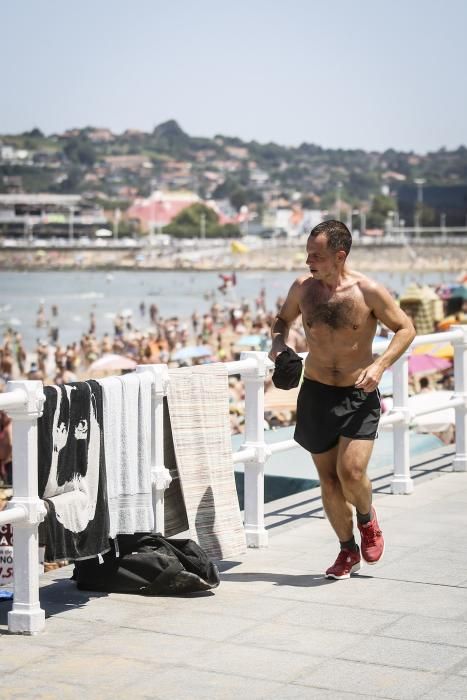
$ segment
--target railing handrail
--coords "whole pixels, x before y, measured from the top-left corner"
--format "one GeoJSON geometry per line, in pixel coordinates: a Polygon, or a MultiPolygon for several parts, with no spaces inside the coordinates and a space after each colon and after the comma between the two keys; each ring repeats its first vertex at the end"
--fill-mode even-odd
{"type": "MultiPolygon", "coordinates": [[[[45,623],[45,615],[39,604],[38,587],[37,526],[45,516],[45,505],[37,496],[37,419],[41,414],[44,397],[42,381],[20,381],[9,384],[9,391],[0,395],[0,408],[9,411],[13,420],[14,484],[14,497],[0,516],[0,524],[14,523],[15,566],[19,572],[15,579],[14,606],[8,617],[10,631],[33,634],[42,630],[45,623]]],[[[391,484],[392,493],[412,493],[413,481],[410,474],[409,429],[414,418],[450,408],[455,408],[456,424],[456,452],[453,463],[453,470],[467,472],[467,327],[457,326],[451,331],[415,337],[411,348],[427,343],[452,343],[454,347],[454,364],[455,386],[452,398],[437,405],[411,411],[408,401],[408,351],[394,365],[394,407],[381,418],[380,425],[393,425],[394,461],[394,477],[391,484]]],[[[240,449],[232,454],[233,463],[243,462],[245,466],[245,509],[244,526],[248,545],[256,547],[267,546],[268,536],[264,521],[264,464],[272,454],[295,448],[297,444],[292,438],[266,445],[264,427],[264,381],[273,365],[266,352],[245,352],[239,361],[225,363],[228,374],[240,374],[245,383],[245,425],[244,442],[240,449]]],[[[163,532],[163,505],[164,493],[170,482],[170,475],[164,464],[163,447],[163,398],[167,391],[168,369],[166,365],[139,365],[137,372],[150,372],[154,377],[152,411],[151,469],[156,525],[163,532]]],[[[391,341],[391,337],[374,341],[373,350],[383,350],[391,341]]],[[[308,353],[300,353],[303,358],[308,353]]]]}
{"type": "Polygon", "coordinates": [[[0,410],[6,411],[11,410],[19,409],[23,407],[27,404],[28,398],[27,393],[21,389],[14,389],[16,390],[5,392],[0,394],[0,410]]]}
{"type": "Polygon", "coordinates": [[[446,331],[418,336],[413,340],[410,347],[417,347],[421,345],[429,344],[433,344],[448,343],[462,340],[463,336],[462,330],[454,330],[452,331],[446,331]]]}

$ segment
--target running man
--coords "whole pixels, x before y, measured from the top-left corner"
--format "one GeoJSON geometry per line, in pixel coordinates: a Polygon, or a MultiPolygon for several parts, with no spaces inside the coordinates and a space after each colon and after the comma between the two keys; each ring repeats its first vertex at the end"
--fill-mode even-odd
{"type": "Polygon", "coordinates": [[[344,579],[360,569],[361,556],[369,565],[380,561],[384,551],[384,540],[372,502],[372,488],[367,471],[380,416],[380,399],[377,387],[382,375],[407,349],[415,336],[414,327],[386,289],[371,279],[349,268],[347,262],[352,242],[351,233],[343,223],[333,220],[321,223],[312,230],[307,242],[307,265],[310,273],[294,281],[283,305],[272,325],[272,344],[270,357],[273,361],[286,347],[289,330],[294,320],[301,314],[309,352],[305,361],[304,378],[298,398],[295,440],[310,452],[319,474],[324,510],[340,542],[340,552],[335,562],[326,572],[327,578],[344,579]],[[372,346],[378,320],[395,333],[385,352],[374,360],[372,346]],[[357,522],[361,538],[361,554],[353,533],[353,505],[356,509],[357,522]]]}

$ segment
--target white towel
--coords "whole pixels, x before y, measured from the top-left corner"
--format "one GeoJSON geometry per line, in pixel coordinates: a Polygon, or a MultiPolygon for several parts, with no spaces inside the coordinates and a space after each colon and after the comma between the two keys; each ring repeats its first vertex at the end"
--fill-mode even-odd
{"type": "Polygon", "coordinates": [[[104,420],[104,443],[106,458],[110,528],[110,537],[114,539],[117,534],[132,534],[136,532],[150,532],[154,526],[154,516],[152,502],[151,473],[151,396],[153,379],[149,372],[128,374],[121,377],[111,377],[100,380],[103,392],[104,420]]]}
{"type": "Polygon", "coordinates": [[[226,558],[235,556],[246,551],[246,540],[236,491],[231,447],[227,368],[221,363],[169,371],[168,404],[179,476],[187,513],[191,536],[213,557],[226,558]]]}

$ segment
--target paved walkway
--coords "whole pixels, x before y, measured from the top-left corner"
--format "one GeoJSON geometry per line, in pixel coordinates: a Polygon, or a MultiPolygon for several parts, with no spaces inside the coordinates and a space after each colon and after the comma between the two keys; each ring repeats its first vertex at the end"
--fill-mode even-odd
{"type": "Polygon", "coordinates": [[[437,473],[433,479],[417,483],[413,496],[376,495],[375,502],[388,545],[383,563],[365,568],[350,580],[338,582],[324,580],[322,573],[336,555],[335,540],[317,502],[317,490],[272,505],[272,520],[277,523],[280,513],[296,513],[287,524],[271,528],[269,549],[248,551],[241,561],[222,562],[222,583],[215,592],[183,598],[142,598],[119,595],[93,595],[78,592],[70,579],[71,567],[50,572],[43,577],[42,600],[48,616],[45,633],[36,637],[7,636],[5,624],[9,603],[0,603],[0,698],[132,698],[208,700],[235,699],[242,693],[250,699],[271,698],[286,700],[377,698],[452,700],[467,698],[467,549],[466,545],[467,473],[437,473]]]}

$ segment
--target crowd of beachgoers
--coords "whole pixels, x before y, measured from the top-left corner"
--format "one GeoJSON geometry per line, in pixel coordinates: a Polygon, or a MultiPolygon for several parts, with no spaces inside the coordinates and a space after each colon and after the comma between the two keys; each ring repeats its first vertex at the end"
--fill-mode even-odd
{"type": "MultiPolygon", "coordinates": [[[[255,299],[243,299],[232,302],[227,294],[224,300],[214,297],[208,313],[199,314],[195,309],[188,319],[164,315],[155,303],[140,302],[137,319],[131,314],[116,313],[113,322],[113,333],[100,332],[94,311],[90,311],[88,330],[78,339],[66,345],[60,341],[60,309],[58,303],[47,307],[42,303],[38,305],[35,324],[42,337],[46,335],[48,339],[38,340],[35,347],[26,347],[21,334],[13,329],[6,328],[0,348],[0,391],[4,390],[7,380],[21,378],[42,380],[46,384],[61,384],[130,371],[137,365],[166,363],[170,368],[215,362],[239,360],[242,350],[268,350],[271,324],[284,299],[277,297],[273,308],[266,308],[266,289],[262,286],[255,299]]],[[[242,432],[244,423],[244,386],[239,376],[230,376],[229,381],[229,397],[232,434],[242,432]]],[[[292,425],[295,419],[295,409],[292,402],[273,401],[268,409],[266,400],[265,428],[292,425]]],[[[288,344],[298,352],[306,351],[306,342],[301,320],[297,319],[290,332],[288,344]]],[[[429,388],[448,388],[452,386],[452,369],[433,374],[428,379],[429,388]]],[[[221,292],[235,284],[235,272],[231,275],[220,275],[222,279],[221,292]]],[[[450,318],[452,324],[466,319],[465,300],[461,309],[450,318]]],[[[422,333],[444,330],[449,327],[433,320],[433,328],[418,330],[422,333]]],[[[421,377],[411,377],[413,392],[422,389],[421,377]]],[[[266,380],[266,399],[273,390],[271,379],[266,380]]],[[[387,335],[387,329],[378,325],[378,335],[387,335]]],[[[440,288],[435,291],[442,300],[446,290],[440,288]]],[[[411,313],[410,303],[406,310],[411,313]]]]}
{"type": "MultiPolygon", "coordinates": [[[[236,302],[214,300],[207,313],[201,314],[194,310],[188,319],[163,315],[155,303],[139,302],[138,316],[116,313],[113,322],[113,333],[99,333],[95,311],[90,311],[88,330],[77,340],[66,345],[60,342],[60,309],[58,303],[48,307],[39,302],[35,323],[39,334],[48,336],[47,340],[38,340],[34,347],[26,347],[21,334],[13,329],[6,329],[0,349],[0,390],[9,379],[40,379],[46,384],[61,384],[128,371],[137,365],[165,363],[171,368],[240,359],[242,350],[267,350],[269,346],[270,327],[273,319],[285,299],[278,297],[274,309],[266,309],[266,289],[261,287],[256,299],[236,302]],[[106,367],[99,367],[99,359],[108,359],[106,367]]],[[[229,381],[232,427],[233,433],[242,431],[244,394],[242,382],[235,375],[229,381]]],[[[306,351],[306,345],[302,325],[297,322],[291,331],[289,342],[297,351],[306,351]]],[[[285,424],[285,415],[271,415],[271,422],[285,424]]],[[[222,284],[231,285],[233,279],[224,274],[222,284]]],[[[288,415],[290,422],[294,416],[288,415]]]]}

